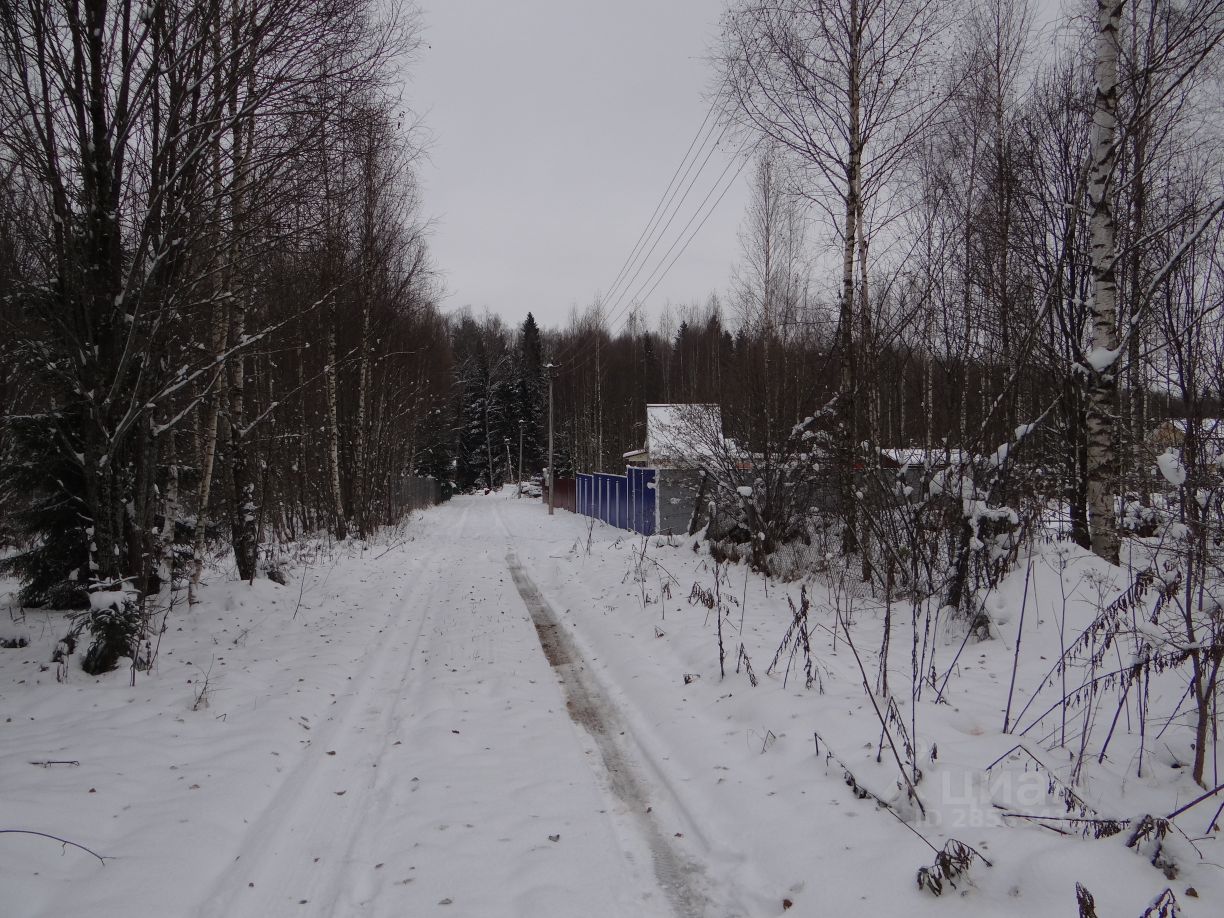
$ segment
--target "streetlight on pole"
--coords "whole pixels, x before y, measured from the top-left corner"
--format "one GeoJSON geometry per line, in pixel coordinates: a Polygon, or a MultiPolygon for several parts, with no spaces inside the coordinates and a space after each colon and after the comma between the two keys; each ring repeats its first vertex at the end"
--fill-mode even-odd
{"type": "Polygon", "coordinates": [[[556,478],[554,464],[554,383],[558,366],[550,362],[544,368],[549,374],[549,428],[548,467],[549,515],[554,515],[555,497],[555,486],[556,478]]]}
{"type": "Polygon", "coordinates": [[[503,437],[507,456],[507,475],[511,476],[513,472],[510,444],[510,437],[503,437]]]}
{"type": "Polygon", "coordinates": [[[523,453],[524,425],[524,420],[519,418],[519,452],[518,475],[518,492],[517,496],[520,500],[522,496],[522,475],[523,453]]]}

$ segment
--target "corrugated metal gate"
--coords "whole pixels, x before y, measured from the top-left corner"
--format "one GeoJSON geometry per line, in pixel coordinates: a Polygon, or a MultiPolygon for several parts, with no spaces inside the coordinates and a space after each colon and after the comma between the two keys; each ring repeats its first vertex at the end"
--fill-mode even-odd
{"type": "MultiPolygon", "coordinates": [[[[558,476],[556,482],[556,494],[554,500],[555,508],[567,510],[571,512],[577,512],[576,495],[577,484],[575,478],[558,476]]],[[[542,501],[547,505],[549,497],[547,481],[542,488],[542,501]]]]}

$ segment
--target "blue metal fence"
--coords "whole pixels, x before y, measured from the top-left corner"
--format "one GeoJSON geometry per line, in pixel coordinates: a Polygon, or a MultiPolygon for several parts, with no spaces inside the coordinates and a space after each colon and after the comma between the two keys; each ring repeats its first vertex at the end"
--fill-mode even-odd
{"type": "Polygon", "coordinates": [[[647,535],[653,534],[656,522],[656,504],[655,473],[654,469],[635,468],[629,467],[626,474],[628,491],[628,517],[625,528],[647,535]]]}
{"type": "Polygon", "coordinates": [[[631,468],[626,469],[626,475],[597,474],[578,474],[576,504],[578,513],[599,519],[613,526],[651,536],[655,531],[656,511],[655,469],[631,468]]]}

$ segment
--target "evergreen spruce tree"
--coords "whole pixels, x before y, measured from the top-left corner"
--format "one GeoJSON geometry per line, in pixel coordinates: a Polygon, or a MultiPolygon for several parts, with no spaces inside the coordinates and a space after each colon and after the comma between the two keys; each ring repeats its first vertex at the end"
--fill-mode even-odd
{"type": "MultiPolygon", "coordinates": [[[[539,330],[532,314],[528,313],[520,331],[519,344],[516,357],[514,403],[510,420],[512,451],[518,449],[518,422],[522,420],[522,462],[528,474],[539,472],[546,463],[547,441],[547,382],[544,375],[542,349],[539,330]]],[[[515,462],[519,461],[515,452],[515,462]]]]}
{"type": "Polygon", "coordinates": [[[458,440],[456,451],[456,484],[460,490],[469,490],[478,487],[490,487],[490,461],[487,423],[489,392],[489,371],[487,357],[483,344],[478,342],[474,352],[460,369],[459,380],[458,440]]]}
{"type": "Polygon", "coordinates": [[[418,475],[433,477],[441,483],[444,494],[448,496],[453,487],[454,476],[453,429],[449,413],[444,406],[440,405],[430,409],[418,427],[418,445],[414,459],[414,472],[418,475]]]}
{"type": "MultiPolygon", "coordinates": [[[[51,420],[33,417],[8,419],[8,445],[0,467],[0,500],[5,504],[15,528],[28,540],[28,547],[0,562],[0,572],[14,574],[23,582],[19,596],[24,605],[62,609],[86,608],[89,604],[87,589],[90,579],[87,533],[88,515],[83,477],[79,465],[64,459],[64,448],[56,439],[60,434],[51,420]]],[[[75,425],[63,423],[58,426],[70,437],[75,425]]]]}
{"type": "Polygon", "coordinates": [[[518,381],[514,372],[515,367],[508,358],[497,364],[490,376],[490,388],[486,418],[494,488],[514,480],[514,465],[518,439],[518,381]]]}

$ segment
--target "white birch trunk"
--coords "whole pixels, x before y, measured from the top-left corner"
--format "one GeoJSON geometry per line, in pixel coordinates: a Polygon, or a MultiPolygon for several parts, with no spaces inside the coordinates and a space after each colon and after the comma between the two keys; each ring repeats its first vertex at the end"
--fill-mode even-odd
{"type": "Polygon", "coordinates": [[[354,435],[353,480],[353,504],[355,520],[360,538],[364,539],[368,535],[367,480],[367,409],[369,378],[368,338],[370,310],[369,301],[370,291],[368,288],[361,303],[360,337],[358,347],[358,389],[354,435]]]}
{"type": "Polygon", "coordinates": [[[1117,372],[1119,353],[1117,318],[1117,290],[1115,273],[1116,229],[1112,198],[1117,160],[1118,58],[1124,0],[1097,0],[1097,30],[1095,56],[1095,76],[1096,88],[1088,191],[1091,210],[1092,328],[1088,365],[1085,370],[1087,465],[1087,496],[1092,552],[1112,563],[1118,562],[1119,548],[1115,503],[1117,484],[1117,457],[1115,449],[1117,372]]]}
{"type": "Polygon", "coordinates": [[[335,309],[333,304],[332,326],[327,336],[327,369],[325,375],[325,393],[327,413],[327,436],[330,470],[330,487],[335,517],[335,535],[338,540],[344,540],[348,534],[347,522],[343,502],[340,471],[337,383],[335,309]]]}
{"type": "MultiPolygon", "coordinates": [[[[235,289],[241,283],[245,288],[247,279],[241,277],[244,256],[243,249],[247,223],[249,172],[254,142],[254,110],[242,116],[240,109],[239,88],[248,102],[253,96],[254,60],[247,62],[241,85],[236,77],[230,89],[229,110],[233,123],[231,152],[233,175],[230,197],[232,238],[229,245],[228,288],[225,294],[231,304],[231,342],[241,346],[246,336],[249,291],[235,289]]],[[[245,378],[246,364],[244,352],[238,351],[227,359],[229,454],[233,502],[231,509],[231,535],[239,578],[249,582],[254,580],[257,558],[257,508],[254,482],[250,471],[245,428],[245,378]]],[[[236,20],[247,12],[241,9],[239,0],[233,0],[232,13],[236,20]]],[[[236,46],[241,37],[235,33],[232,39],[236,46]]],[[[242,60],[235,47],[235,60],[242,60]]]]}
{"type": "MultiPolygon", "coordinates": [[[[202,577],[208,513],[218,440],[220,407],[224,391],[224,373],[204,403],[204,420],[200,440],[200,479],[194,536],[192,573],[189,588],[189,606],[198,602],[198,589],[202,577]]],[[[215,302],[210,341],[211,353],[215,359],[224,352],[227,340],[228,315],[222,300],[215,302]]]]}
{"type": "Polygon", "coordinates": [[[860,122],[859,39],[860,20],[857,0],[851,0],[849,19],[849,63],[847,79],[849,125],[847,156],[847,180],[845,197],[842,286],[839,308],[840,352],[839,410],[842,442],[839,449],[840,487],[844,515],[842,541],[842,554],[851,554],[859,551],[857,511],[854,477],[856,430],[856,365],[854,349],[855,259],[859,229],[858,218],[860,212],[862,143],[860,122]]]}

